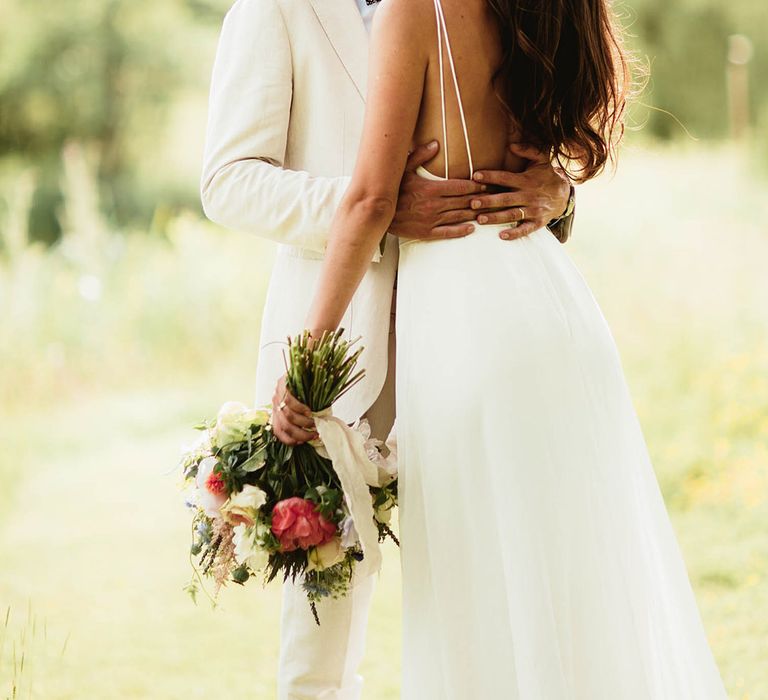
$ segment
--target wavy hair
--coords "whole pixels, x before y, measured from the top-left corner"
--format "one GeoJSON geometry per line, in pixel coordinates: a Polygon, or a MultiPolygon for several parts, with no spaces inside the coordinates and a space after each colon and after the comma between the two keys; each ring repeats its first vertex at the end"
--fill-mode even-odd
{"type": "Polygon", "coordinates": [[[498,19],[504,57],[494,76],[496,90],[524,141],[547,151],[575,182],[583,182],[600,173],[608,160],[615,161],[615,148],[623,135],[626,104],[632,83],[633,57],[624,49],[621,28],[606,0],[486,0],[498,19]]]}

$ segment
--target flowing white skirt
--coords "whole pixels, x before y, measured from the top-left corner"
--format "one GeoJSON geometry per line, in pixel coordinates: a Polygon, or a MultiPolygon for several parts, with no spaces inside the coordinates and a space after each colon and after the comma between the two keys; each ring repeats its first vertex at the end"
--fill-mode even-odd
{"type": "Polygon", "coordinates": [[[397,307],[397,397],[403,590],[402,700],[721,700],[727,697],[707,640],[683,559],[652,468],[612,335],[591,292],[561,244],[545,228],[512,243],[497,238],[502,226],[486,225],[464,239],[401,243],[397,307]]]}

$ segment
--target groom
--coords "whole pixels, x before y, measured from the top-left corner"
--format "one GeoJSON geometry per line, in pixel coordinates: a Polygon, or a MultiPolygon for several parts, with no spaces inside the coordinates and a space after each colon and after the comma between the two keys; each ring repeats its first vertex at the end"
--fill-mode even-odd
{"type": "MultiPolygon", "coordinates": [[[[350,178],[363,125],[367,65],[367,34],[376,6],[363,0],[237,0],[224,20],[212,77],[201,195],[206,216],[219,224],[279,242],[263,315],[255,397],[257,406],[270,403],[277,379],[283,374],[283,341],[303,328],[326,246],[332,219],[350,178]]],[[[399,237],[432,239],[467,235],[480,212],[493,222],[511,223],[504,237],[514,239],[547,225],[561,241],[567,240],[572,220],[573,190],[540,153],[515,146],[509,147],[530,161],[525,172],[484,171],[483,184],[462,180],[431,181],[414,174],[415,168],[434,157],[441,145],[419,146],[411,156],[401,184],[397,212],[381,249],[377,252],[341,324],[349,337],[362,336],[364,380],[334,405],[334,414],[349,422],[367,414],[374,436],[385,439],[394,423],[394,295],[399,237]],[[519,220],[533,211],[538,216],[519,220]]],[[[359,700],[363,680],[356,670],[363,654],[368,611],[376,577],[356,581],[345,599],[324,601],[318,606],[322,627],[316,626],[300,584],[284,583],[278,685],[279,700],[359,700]]],[[[298,441],[306,439],[301,405],[290,402],[276,416],[276,429],[298,441]]]]}

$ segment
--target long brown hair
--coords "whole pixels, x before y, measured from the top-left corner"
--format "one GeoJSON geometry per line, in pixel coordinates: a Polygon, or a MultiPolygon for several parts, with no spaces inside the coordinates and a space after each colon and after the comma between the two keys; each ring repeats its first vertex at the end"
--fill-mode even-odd
{"type": "Polygon", "coordinates": [[[632,58],[624,48],[620,28],[606,0],[486,0],[498,18],[504,56],[495,76],[496,88],[523,140],[549,152],[574,181],[580,182],[590,179],[602,171],[607,161],[614,158],[616,145],[623,134],[626,102],[632,79],[632,58]]]}

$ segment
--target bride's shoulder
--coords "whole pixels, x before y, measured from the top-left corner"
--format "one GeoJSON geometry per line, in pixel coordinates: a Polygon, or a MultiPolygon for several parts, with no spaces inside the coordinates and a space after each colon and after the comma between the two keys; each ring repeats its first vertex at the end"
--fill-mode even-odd
{"type": "Polygon", "coordinates": [[[428,31],[433,32],[435,23],[435,9],[434,0],[381,0],[378,8],[374,17],[374,27],[385,25],[391,29],[396,26],[412,36],[416,35],[420,38],[425,38],[428,31]]]}

